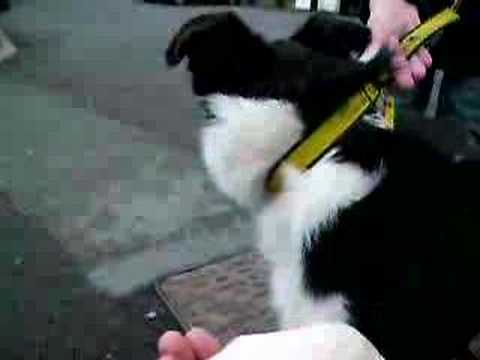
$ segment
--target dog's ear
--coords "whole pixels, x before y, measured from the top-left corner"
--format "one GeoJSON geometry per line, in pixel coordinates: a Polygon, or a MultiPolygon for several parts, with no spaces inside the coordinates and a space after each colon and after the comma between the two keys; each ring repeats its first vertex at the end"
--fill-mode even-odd
{"type": "Polygon", "coordinates": [[[371,40],[371,31],[358,19],[340,15],[333,13],[324,11],[320,11],[311,16],[307,21],[291,38],[302,45],[315,51],[319,51],[327,55],[349,58],[352,52],[358,54],[364,51],[371,40]]]}
{"type": "Polygon", "coordinates": [[[166,51],[165,55],[167,64],[170,66],[178,65],[183,59],[186,56],[190,53],[196,42],[198,43],[216,28],[219,29],[223,26],[228,26],[228,19],[233,18],[235,21],[235,16],[231,13],[204,14],[194,18],[182,25],[171,41],[166,51]]]}
{"type": "Polygon", "coordinates": [[[222,12],[200,15],[192,19],[183,25],[173,38],[170,43],[166,51],[166,61],[169,66],[174,66],[179,64],[183,58],[192,56],[201,47],[201,51],[205,54],[204,50],[209,47],[211,51],[215,47],[217,51],[215,56],[218,56],[218,52],[226,48],[242,47],[242,41],[248,40],[253,35],[249,29],[234,12],[227,12],[222,12]]]}
{"type": "Polygon", "coordinates": [[[247,84],[249,80],[268,68],[271,57],[271,49],[260,36],[252,32],[240,19],[234,12],[222,12],[201,15],[194,18],[183,25],[173,38],[166,51],[166,61],[169,66],[178,65],[184,58],[188,58],[188,69],[192,74],[193,88],[196,95],[203,95],[214,92],[232,91],[247,84]]]}

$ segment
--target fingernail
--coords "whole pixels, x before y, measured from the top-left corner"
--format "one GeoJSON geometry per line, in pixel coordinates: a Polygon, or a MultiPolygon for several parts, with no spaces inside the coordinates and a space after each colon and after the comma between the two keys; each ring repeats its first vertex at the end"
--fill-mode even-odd
{"type": "Polygon", "coordinates": [[[192,327],[189,331],[189,333],[193,332],[195,333],[208,334],[208,333],[205,329],[198,327],[192,327]]]}
{"type": "Polygon", "coordinates": [[[174,358],[172,357],[173,356],[167,355],[163,357],[161,355],[160,358],[157,360],[174,360],[174,358]]]}

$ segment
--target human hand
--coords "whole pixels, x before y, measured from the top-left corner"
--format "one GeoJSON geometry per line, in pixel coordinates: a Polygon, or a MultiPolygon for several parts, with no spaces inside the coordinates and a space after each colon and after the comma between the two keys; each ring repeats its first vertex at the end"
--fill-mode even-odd
{"type": "Polygon", "coordinates": [[[212,358],[213,356],[221,351],[221,346],[219,341],[203,329],[191,329],[185,336],[176,331],[168,331],[162,335],[158,342],[159,360],[206,360],[212,358]]]}
{"type": "Polygon", "coordinates": [[[290,330],[241,336],[232,340],[222,351],[218,342],[213,337],[202,330],[195,330],[182,337],[179,333],[169,332],[160,339],[159,346],[161,353],[160,360],[246,360],[264,360],[268,359],[283,360],[297,359],[302,360],[384,360],[372,344],[355,329],[345,324],[332,324],[326,323],[290,330]]]}
{"type": "Polygon", "coordinates": [[[400,38],[419,24],[420,20],[417,8],[405,0],[370,0],[370,16],[367,24],[372,32],[372,41],[362,56],[365,59],[369,59],[378,52],[379,49],[386,46],[390,48],[393,52],[393,63],[395,83],[400,89],[410,89],[414,87],[425,77],[427,70],[432,64],[432,58],[429,52],[425,48],[421,48],[408,60],[399,45],[400,38]]]}

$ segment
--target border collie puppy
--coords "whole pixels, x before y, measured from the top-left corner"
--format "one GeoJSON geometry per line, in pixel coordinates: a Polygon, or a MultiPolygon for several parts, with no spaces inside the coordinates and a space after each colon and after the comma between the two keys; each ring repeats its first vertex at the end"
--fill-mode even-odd
{"type": "Polygon", "coordinates": [[[367,63],[354,60],[352,53],[361,53],[370,41],[370,31],[362,25],[344,17],[327,13],[316,13],[289,39],[267,42],[248,28],[233,12],[200,15],[184,24],[172,40],[165,54],[170,66],[178,65],[186,56],[195,94],[201,97],[213,121],[201,133],[204,160],[212,178],[223,192],[255,213],[258,221],[259,247],[272,266],[271,290],[273,303],[284,329],[321,322],[344,322],[353,325],[369,339],[388,360],[447,360],[465,350],[470,340],[480,329],[480,166],[475,163],[453,163],[419,140],[380,128],[363,121],[345,136],[306,173],[290,168],[285,175],[285,186],[280,194],[274,196],[265,191],[265,182],[269,174],[289,148],[314,129],[366,81],[373,81],[390,68],[391,60],[388,51],[381,51],[367,63]]]}

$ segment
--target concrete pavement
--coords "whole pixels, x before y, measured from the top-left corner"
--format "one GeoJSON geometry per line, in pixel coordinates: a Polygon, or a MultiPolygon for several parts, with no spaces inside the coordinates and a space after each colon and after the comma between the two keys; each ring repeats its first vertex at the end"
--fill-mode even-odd
{"type": "MultiPolygon", "coordinates": [[[[201,124],[189,86],[188,77],[183,68],[168,71],[163,60],[163,52],[174,31],[193,14],[220,9],[151,6],[127,0],[77,1],[46,0],[42,2],[25,0],[0,19],[2,26],[19,47],[19,55],[0,67],[0,104],[3,122],[0,176],[3,190],[11,194],[17,206],[26,214],[40,217],[66,250],[81,264],[94,284],[119,296],[160,276],[240,251],[252,245],[252,225],[250,219],[219,193],[208,180],[199,156],[197,137],[201,124]]],[[[250,9],[239,11],[247,22],[270,37],[284,36],[300,23],[304,15],[250,9]]]]}

